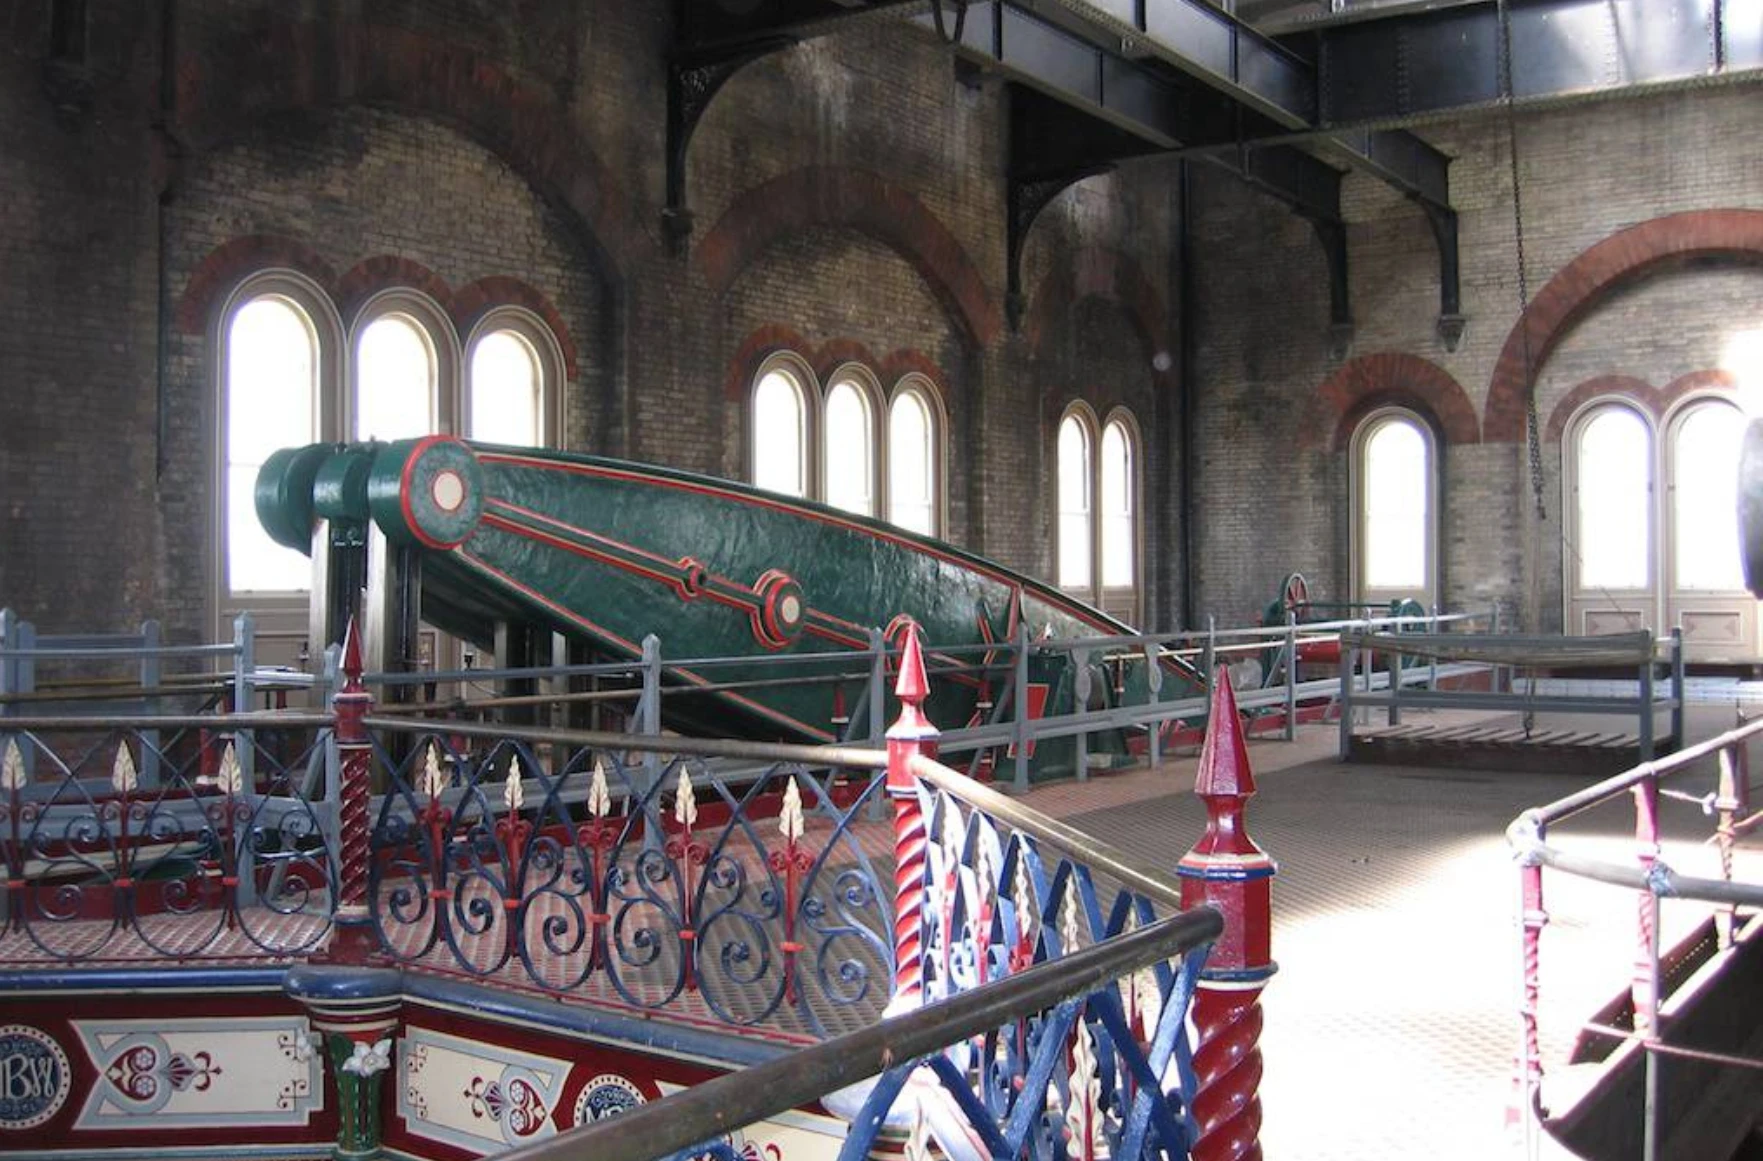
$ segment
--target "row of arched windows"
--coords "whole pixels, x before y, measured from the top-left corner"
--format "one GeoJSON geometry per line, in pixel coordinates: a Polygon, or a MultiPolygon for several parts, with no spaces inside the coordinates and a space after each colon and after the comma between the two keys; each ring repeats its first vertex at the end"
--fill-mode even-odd
{"type": "Polygon", "coordinates": [[[842,364],[827,377],[824,393],[808,363],[791,354],[777,354],[764,362],[754,380],[750,410],[749,477],[756,486],[791,496],[816,500],[854,514],[885,520],[907,530],[931,536],[944,535],[946,414],[939,396],[927,377],[914,371],[885,389],[874,372],[859,363],[842,364]]]}
{"type": "Polygon", "coordinates": [[[1063,589],[1130,621],[1138,620],[1139,462],[1137,424],[1126,409],[1115,409],[1104,422],[1088,407],[1080,403],[1069,408],[1061,419],[1056,442],[1058,507],[1056,580],[1063,589]]]}
{"type": "Polygon", "coordinates": [[[459,335],[447,313],[429,296],[401,288],[370,297],[347,325],[322,288],[293,272],[264,272],[239,285],[220,314],[218,418],[222,504],[217,515],[221,588],[226,597],[296,593],[308,588],[310,565],[302,555],[272,543],[256,519],[252,493],[259,468],[273,450],[327,440],[392,440],[434,433],[457,433],[475,439],[526,446],[550,443],[556,438],[563,362],[557,339],[538,316],[519,306],[500,306],[484,312],[466,335],[459,335]]]}
{"type": "MultiPolygon", "coordinates": [[[[1627,399],[1605,396],[1577,410],[1563,434],[1563,543],[1568,633],[1580,634],[1680,624],[1732,624],[1731,633],[1744,631],[1719,605],[1744,593],[1734,501],[1744,413],[1727,398],[1699,394],[1677,404],[1659,420],[1627,399]]],[[[1356,598],[1372,603],[1409,595],[1427,604],[1437,601],[1438,510],[1438,443],[1432,427],[1418,413],[1391,407],[1369,414],[1355,429],[1351,454],[1353,501],[1352,540],[1353,584],[1356,598]]]]}

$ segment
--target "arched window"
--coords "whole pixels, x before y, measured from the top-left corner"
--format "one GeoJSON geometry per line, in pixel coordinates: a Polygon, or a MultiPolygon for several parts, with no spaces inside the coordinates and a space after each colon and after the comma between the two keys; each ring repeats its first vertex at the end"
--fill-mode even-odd
{"type": "Polygon", "coordinates": [[[464,387],[464,435],[471,439],[517,446],[547,446],[556,444],[560,427],[558,387],[564,375],[563,358],[555,336],[539,317],[521,308],[505,307],[490,312],[478,321],[468,341],[467,372],[464,387]]]}
{"type": "Polygon", "coordinates": [[[224,417],[224,479],[221,558],[224,562],[224,589],[230,593],[294,593],[309,588],[310,564],[302,554],[272,542],[257,519],[254,502],[255,479],[266,458],[276,449],[315,442],[319,437],[321,343],[311,315],[293,299],[275,292],[248,299],[232,313],[225,326],[224,417]]]}
{"type": "Polygon", "coordinates": [[[1101,523],[1101,569],[1103,586],[1110,589],[1135,588],[1137,583],[1136,562],[1137,533],[1136,512],[1137,486],[1136,459],[1133,434],[1124,420],[1117,418],[1107,424],[1102,436],[1100,473],[1101,523]]]}
{"type": "Polygon", "coordinates": [[[470,364],[467,434],[472,438],[503,444],[530,446],[544,443],[541,420],[544,379],[536,352],[527,338],[512,330],[496,330],[485,335],[473,345],[470,364]]]}
{"type": "Polygon", "coordinates": [[[1721,401],[1704,400],[1684,408],[1672,426],[1670,447],[1672,495],[1670,518],[1673,544],[1673,587],[1685,591],[1736,593],[1745,591],[1739,546],[1738,524],[1735,509],[1738,492],[1738,466],[1745,421],[1738,408],[1721,401]]]}
{"type": "Polygon", "coordinates": [[[369,321],[360,332],[356,346],[355,400],[353,434],[356,440],[396,440],[429,434],[437,429],[439,370],[435,343],[423,326],[411,315],[391,311],[369,321]]]}
{"type": "Polygon", "coordinates": [[[1091,589],[1093,574],[1093,481],[1094,465],[1092,429],[1084,416],[1070,411],[1061,422],[1057,439],[1058,547],[1058,583],[1067,589],[1086,590],[1091,589]]]}
{"type": "Polygon", "coordinates": [[[1614,590],[1641,590],[1650,584],[1652,454],[1650,429],[1639,413],[1624,405],[1599,406],[1578,426],[1573,465],[1575,538],[1568,548],[1577,559],[1578,587],[1614,590]]]}
{"type": "Polygon", "coordinates": [[[848,363],[831,372],[823,399],[807,363],[792,354],[777,354],[763,363],[754,381],[750,410],[749,475],[756,487],[825,503],[853,514],[890,521],[904,529],[932,536],[941,534],[944,486],[943,412],[935,389],[924,375],[913,372],[896,383],[891,397],[884,393],[873,370],[859,363],[848,363]]]}
{"type": "Polygon", "coordinates": [[[941,417],[928,386],[908,378],[897,388],[889,410],[888,453],[888,518],[897,526],[926,535],[941,534],[940,508],[942,465],[941,417]]]}
{"type": "Polygon", "coordinates": [[[866,516],[876,516],[875,476],[876,452],[875,426],[871,393],[854,377],[843,377],[833,382],[826,396],[824,415],[824,446],[821,453],[824,470],[824,501],[832,506],[866,516]]]}
{"type": "Polygon", "coordinates": [[[1369,415],[1354,432],[1352,469],[1354,504],[1352,555],[1355,591],[1359,600],[1376,603],[1407,598],[1429,607],[1436,601],[1437,488],[1438,470],[1435,439],[1431,427],[1414,412],[1388,408],[1369,415]]]}
{"type": "Polygon", "coordinates": [[[808,491],[808,408],[806,391],[801,373],[793,367],[782,363],[772,363],[762,370],[754,389],[751,416],[751,477],[756,487],[804,498],[808,491]]]}

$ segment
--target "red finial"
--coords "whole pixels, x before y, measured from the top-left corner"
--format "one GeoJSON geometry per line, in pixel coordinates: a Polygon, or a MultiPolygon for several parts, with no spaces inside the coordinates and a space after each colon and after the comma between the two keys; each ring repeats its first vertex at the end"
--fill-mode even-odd
{"type": "Polygon", "coordinates": [[[345,631],[341,668],[345,681],[345,689],[351,692],[356,692],[362,689],[361,678],[363,669],[356,618],[351,616],[345,631]]]}
{"type": "Polygon", "coordinates": [[[929,693],[916,621],[906,620],[903,625],[903,637],[900,667],[895,692],[900,701],[918,710],[929,693]]]}
{"type": "Polygon", "coordinates": [[[1198,796],[1226,796],[1246,798],[1255,794],[1256,789],[1228,670],[1221,664],[1214,675],[1208,727],[1199,761],[1195,791],[1198,796]]]}

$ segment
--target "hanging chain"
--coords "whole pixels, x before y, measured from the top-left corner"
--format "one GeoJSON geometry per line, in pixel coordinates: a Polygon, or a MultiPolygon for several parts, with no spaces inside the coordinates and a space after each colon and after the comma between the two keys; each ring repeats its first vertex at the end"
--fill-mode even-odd
{"type": "Polygon", "coordinates": [[[1543,466],[1529,325],[1527,266],[1513,75],[1512,31],[1508,0],[1497,0],[1500,35],[1499,70],[1500,89],[1505,104],[1512,193],[1519,307],[1519,317],[1528,437],[1529,468],[1538,521],[1544,521],[1547,516],[1544,498],[1543,466]]]}

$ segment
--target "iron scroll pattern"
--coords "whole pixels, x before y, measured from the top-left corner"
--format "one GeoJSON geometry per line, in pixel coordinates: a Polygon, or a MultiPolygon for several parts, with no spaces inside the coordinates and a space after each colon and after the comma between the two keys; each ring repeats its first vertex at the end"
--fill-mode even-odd
{"type": "MultiPolygon", "coordinates": [[[[898,1096],[916,1065],[925,1065],[993,1155],[1058,1159],[1187,1157],[1197,1136],[1191,1107],[1197,1086],[1187,1023],[1188,1009],[1207,950],[1201,946],[1177,961],[1157,963],[1044,1012],[1027,1016],[922,1061],[884,1073],[868,1103],[881,1110],[898,1096]]],[[[1105,881],[1083,862],[1051,853],[1028,834],[1008,829],[949,794],[920,787],[928,834],[924,946],[926,1002],[970,990],[1152,923],[1159,917],[1150,899],[1105,881]]]]}
{"type": "Polygon", "coordinates": [[[396,762],[377,746],[374,757],[390,778],[373,826],[369,906],[383,946],[400,961],[565,995],[599,989],[601,998],[647,1010],[701,1003],[716,1020],[742,1026],[768,1021],[818,1037],[868,1023],[885,1004],[892,972],[891,901],[852,828],[879,791],[880,779],[782,764],[727,779],[696,758],[651,764],[602,750],[550,755],[556,772],[528,745],[508,739],[475,751],[439,735],[424,735],[396,762]]]}
{"type": "Polygon", "coordinates": [[[47,736],[25,731],[0,733],[0,842],[7,870],[0,926],[0,957],[12,963],[46,959],[63,962],[296,958],[322,947],[331,923],[336,866],[322,798],[329,758],[329,731],[225,730],[219,718],[216,729],[202,732],[100,729],[47,736]]]}

